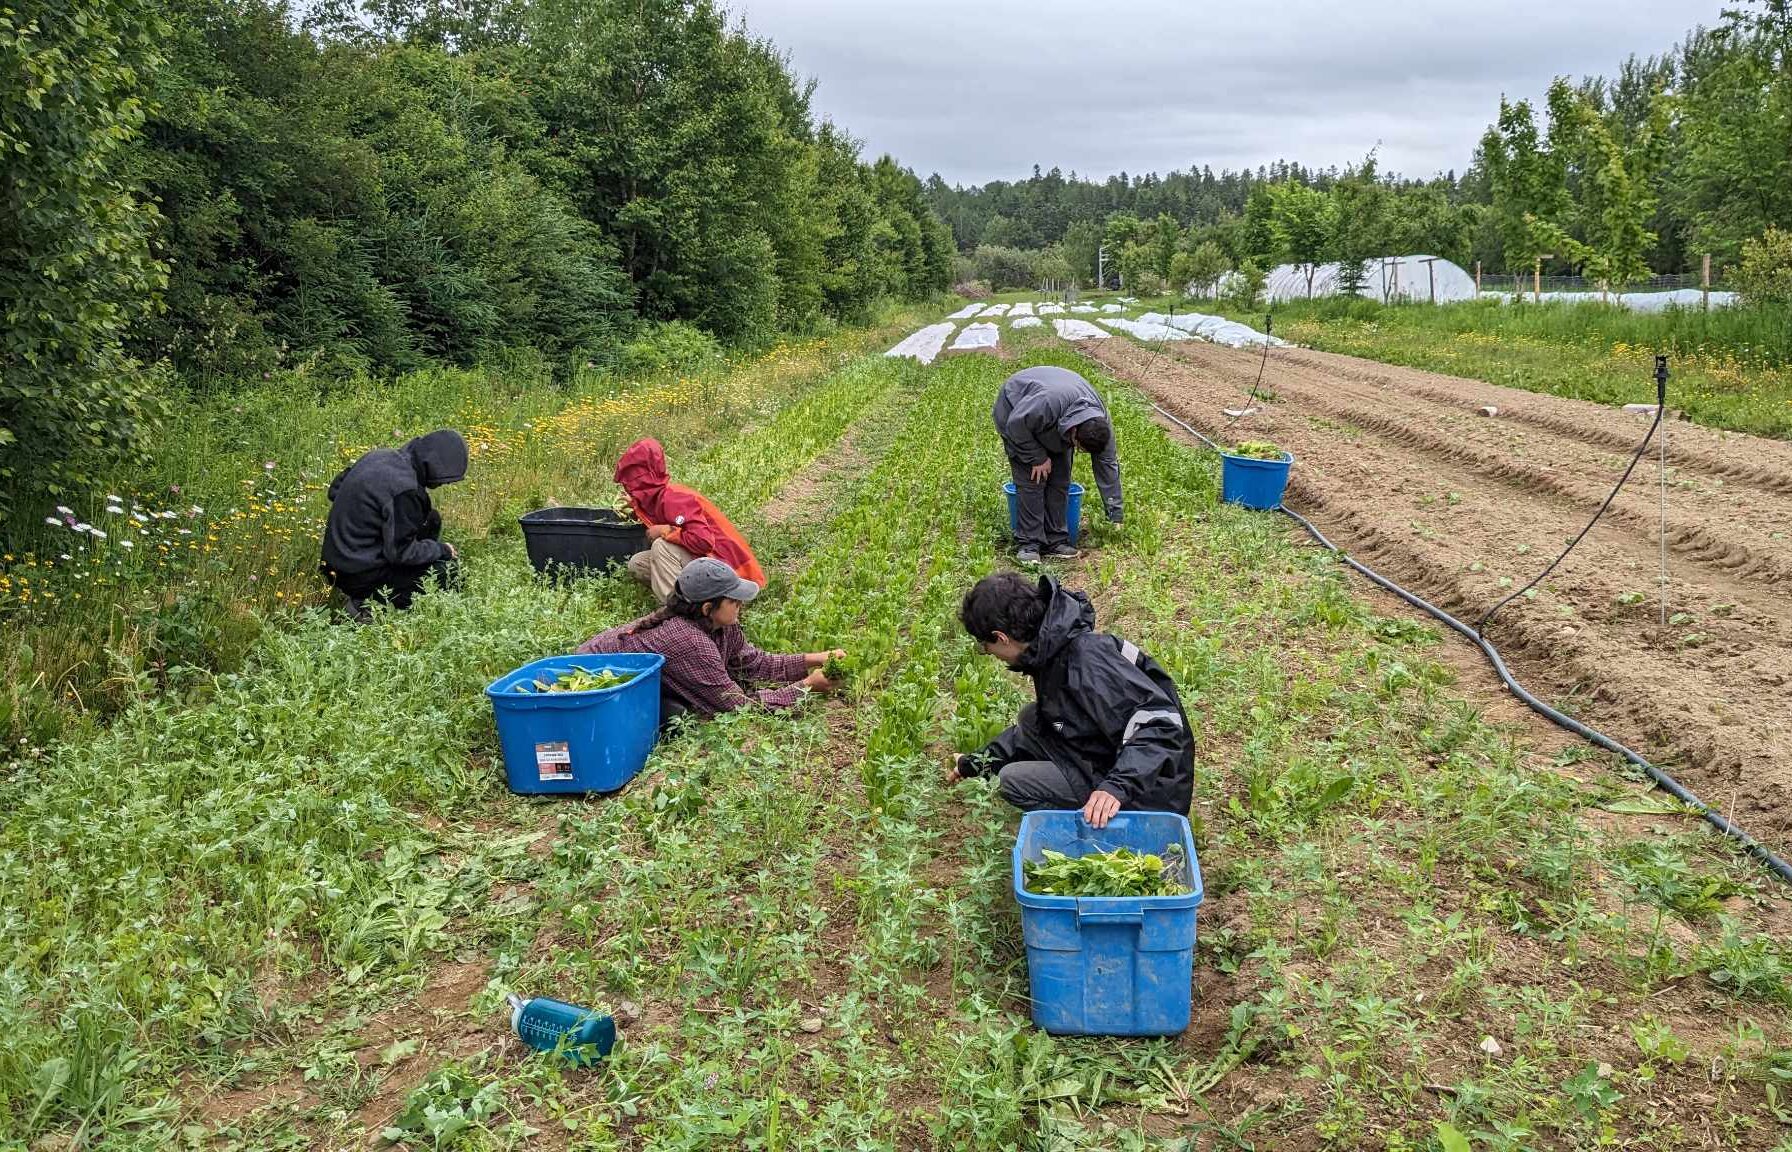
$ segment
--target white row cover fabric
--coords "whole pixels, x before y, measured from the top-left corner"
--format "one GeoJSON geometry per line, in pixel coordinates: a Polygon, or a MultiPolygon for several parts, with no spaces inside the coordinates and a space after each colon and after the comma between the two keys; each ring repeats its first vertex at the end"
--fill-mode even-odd
{"type": "Polygon", "coordinates": [[[1068,307],[1070,312],[1084,314],[1095,313],[1099,311],[1094,305],[1086,304],[1074,304],[1068,307]]]}
{"type": "Polygon", "coordinates": [[[1043,326],[1044,321],[1036,316],[1024,315],[1011,320],[1011,327],[1018,329],[1039,327],[1043,326]]]}
{"type": "MultiPolygon", "coordinates": [[[[1678,289],[1668,291],[1609,294],[1603,301],[1632,311],[1654,313],[1673,308],[1700,308],[1704,298],[1699,289],[1678,289]]],[[[1541,293],[1542,302],[1589,303],[1602,303],[1601,295],[1594,293],[1546,292],[1541,293]]],[[[1708,294],[1710,307],[1724,308],[1735,306],[1740,299],[1735,292],[1713,291],[1708,294]]],[[[1490,292],[1485,295],[1500,297],[1510,302],[1512,294],[1503,292],[1490,292]]],[[[1524,294],[1526,300],[1533,299],[1532,294],[1528,292],[1524,294]]]]}
{"type": "Polygon", "coordinates": [[[1197,313],[1182,313],[1170,316],[1149,311],[1138,319],[1140,323],[1167,325],[1209,342],[1229,347],[1262,346],[1266,341],[1273,347],[1285,347],[1287,342],[1278,337],[1268,336],[1248,326],[1222,317],[1197,313]]]}
{"type": "Polygon", "coordinates": [[[1033,314],[1034,306],[1032,302],[1020,302],[1012,305],[1009,311],[1009,315],[1014,316],[1029,316],[1033,314]]]}
{"type": "Polygon", "coordinates": [[[999,330],[995,324],[979,322],[968,325],[960,333],[950,347],[953,351],[995,348],[999,339],[999,330]]]}
{"type": "Polygon", "coordinates": [[[1117,303],[1105,303],[1100,306],[1101,313],[1121,313],[1125,311],[1124,305],[1117,303]]]}
{"type": "Polygon", "coordinates": [[[974,301],[948,316],[948,320],[963,320],[977,315],[981,310],[983,305],[974,301]]]}
{"type": "Polygon", "coordinates": [[[1052,323],[1058,336],[1068,341],[1081,341],[1089,339],[1111,339],[1111,334],[1087,321],[1071,318],[1073,319],[1055,319],[1052,323]]]}
{"type": "Polygon", "coordinates": [[[1062,314],[1065,310],[1065,306],[1058,303],[1043,303],[1038,306],[1038,314],[1043,315],[1047,315],[1062,314]]]}
{"type": "Polygon", "coordinates": [[[985,319],[1002,316],[1008,311],[1008,304],[990,304],[980,314],[979,318],[985,319]]]}
{"type": "Polygon", "coordinates": [[[1129,296],[1122,296],[1116,298],[1119,303],[1124,304],[1134,304],[1138,302],[1138,298],[1129,296]]]}
{"type": "Polygon", "coordinates": [[[1189,333],[1160,323],[1148,323],[1115,317],[1103,317],[1102,323],[1118,330],[1126,332],[1141,340],[1155,342],[1184,341],[1190,339],[1189,333]]]}
{"type": "Polygon", "coordinates": [[[888,357],[906,357],[914,359],[925,366],[931,364],[941,351],[947,339],[956,326],[948,321],[924,327],[910,335],[884,354],[888,357]]]}

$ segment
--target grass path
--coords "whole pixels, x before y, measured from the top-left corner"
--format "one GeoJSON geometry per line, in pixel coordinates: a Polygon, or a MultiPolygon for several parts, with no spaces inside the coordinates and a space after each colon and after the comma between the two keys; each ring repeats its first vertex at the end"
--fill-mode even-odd
{"type": "MultiPolygon", "coordinates": [[[[532,802],[501,790],[481,685],[499,672],[641,610],[639,590],[606,578],[558,588],[529,581],[516,542],[497,540],[475,559],[469,590],[355,631],[315,622],[264,640],[255,662],[197,705],[133,712],[100,741],[60,750],[9,783],[4,847],[7,1029],[0,1036],[0,1101],[19,1140],[76,1134],[95,1147],[355,1147],[391,1137],[409,1147],[643,1149],[1435,1147],[1445,1124],[1481,1149],[1600,1146],[1773,1148],[1786,1138],[1780,1089],[1792,1076],[1782,893],[1685,816],[1647,809],[1647,793],[1612,765],[1488,722],[1460,696],[1430,628],[1371,612],[1329,557],[1297,545],[1276,521],[1216,504],[1212,462],[1166,438],[1129,391],[1112,392],[1130,502],[1125,529],[1087,524],[1096,549],[1067,576],[1181,683],[1200,745],[1195,818],[1207,885],[1191,1032],[1159,1042],[1047,1038],[1026,1024],[1026,974],[1006,871],[1013,819],[982,786],[943,787],[939,757],[994,733],[1024,698],[1022,685],[972,649],[952,617],[964,587],[1002,561],[1001,466],[986,414],[1007,363],[960,356],[926,369],[876,358],[856,361],[691,459],[692,480],[727,508],[768,508],[805,479],[807,515],[767,529],[778,578],[746,623],[767,647],[848,646],[866,669],[849,696],[787,716],[735,715],[663,742],[644,776],[612,799],[532,802]],[[566,1074],[506,1039],[499,1004],[511,988],[617,1010],[626,1041],[602,1072],[566,1074]]],[[[1024,339],[1018,351],[1111,381],[1055,342],[1024,339]]]]}

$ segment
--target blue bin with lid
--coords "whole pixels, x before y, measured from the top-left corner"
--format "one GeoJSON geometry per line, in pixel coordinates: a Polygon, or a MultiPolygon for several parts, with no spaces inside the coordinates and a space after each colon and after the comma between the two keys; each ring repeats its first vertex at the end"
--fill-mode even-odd
{"type": "Polygon", "coordinates": [[[1293,459],[1292,455],[1284,451],[1280,460],[1268,460],[1222,453],[1222,500],[1256,510],[1274,510],[1281,506],[1293,459]]]}
{"type": "MultiPolygon", "coordinates": [[[[1066,507],[1066,519],[1069,541],[1074,545],[1079,538],[1082,507],[1085,490],[1083,486],[1074,482],[1069,485],[1066,507]]],[[[1010,481],[1003,484],[1009,512],[1011,537],[1018,537],[1018,522],[1019,504],[1016,484],[1010,481]]]]}
{"type": "Polygon", "coordinates": [[[662,656],[651,652],[554,656],[532,662],[494,681],[485,691],[492,704],[510,790],[523,794],[607,792],[622,787],[641,770],[658,738],[662,656]],[[577,669],[635,674],[628,682],[606,689],[566,692],[517,691],[518,686],[537,680],[552,684],[560,674],[577,669]]]}
{"type": "Polygon", "coordinates": [[[1064,1035],[1173,1035],[1186,1030],[1190,1020],[1197,909],[1204,896],[1189,820],[1174,812],[1122,811],[1097,831],[1076,811],[1034,811],[1024,815],[1013,851],[1012,884],[1021,912],[1034,1024],[1050,1033],[1064,1035]],[[1162,856],[1171,845],[1179,847],[1186,864],[1187,895],[1158,897],[1074,897],[1034,894],[1025,890],[1023,863],[1040,859],[1047,848],[1074,857],[1123,848],[1162,856]]]}

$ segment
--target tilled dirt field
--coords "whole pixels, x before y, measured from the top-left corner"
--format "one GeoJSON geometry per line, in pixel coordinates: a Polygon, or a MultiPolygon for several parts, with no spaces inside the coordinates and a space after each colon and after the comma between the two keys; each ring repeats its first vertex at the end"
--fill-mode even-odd
{"type": "MultiPolygon", "coordinates": [[[[1532,691],[1645,753],[1782,855],[1792,852],[1792,455],[1792,445],[1669,420],[1666,506],[1668,625],[1660,618],[1661,492],[1655,443],[1605,517],[1530,599],[1513,600],[1487,631],[1532,691]]],[[[1648,427],[1647,418],[1591,404],[1312,351],[1287,349],[1271,352],[1257,413],[1230,424],[1222,409],[1240,407],[1258,372],[1259,354],[1194,343],[1158,350],[1117,338],[1083,348],[1118,377],[1139,385],[1182,420],[1219,440],[1270,439],[1296,454],[1287,501],[1360,559],[1469,622],[1543,569],[1597,510],[1648,427]]]]}

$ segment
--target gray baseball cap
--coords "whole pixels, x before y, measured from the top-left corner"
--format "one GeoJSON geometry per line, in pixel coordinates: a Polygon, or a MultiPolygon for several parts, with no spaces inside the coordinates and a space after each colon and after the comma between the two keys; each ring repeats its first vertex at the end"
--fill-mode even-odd
{"type": "Polygon", "coordinates": [[[740,577],[725,563],[713,557],[702,557],[692,561],[683,569],[676,581],[676,590],[686,600],[698,604],[724,598],[745,602],[753,600],[760,591],[759,584],[740,577]]]}

